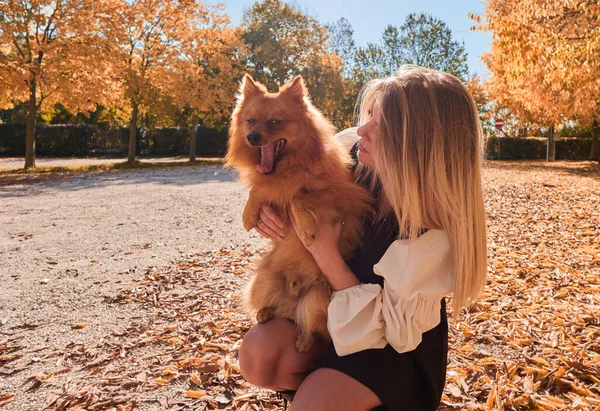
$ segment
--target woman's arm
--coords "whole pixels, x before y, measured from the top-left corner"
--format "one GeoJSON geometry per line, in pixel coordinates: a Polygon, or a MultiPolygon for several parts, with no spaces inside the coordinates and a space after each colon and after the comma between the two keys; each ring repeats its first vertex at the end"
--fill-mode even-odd
{"type": "Polygon", "coordinates": [[[453,276],[452,261],[448,239],[444,230],[431,230],[415,240],[396,240],[388,249],[383,257],[374,267],[374,272],[384,278],[384,287],[374,284],[361,284],[355,275],[346,266],[337,248],[342,223],[321,226],[315,236],[314,243],[307,247],[335,290],[328,311],[328,328],[338,355],[345,355],[368,349],[385,347],[389,343],[398,352],[413,351],[421,343],[422,334],[439,324],[441,299],[452,291],[453,276]]]}

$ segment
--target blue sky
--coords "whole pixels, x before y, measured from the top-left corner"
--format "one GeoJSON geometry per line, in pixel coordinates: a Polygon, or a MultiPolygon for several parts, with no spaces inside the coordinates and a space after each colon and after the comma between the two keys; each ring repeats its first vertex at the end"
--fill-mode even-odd
{"type": "MultiPolygon", "coordinates": [[[[380,39],[384,29],[389,24],[399,26],[403,24],[407,15],[414,12],[418,13],[424,12],[440,19],[452,29],[454,40],[463,40],[468,54],[468,65],[471,73],[476,73],[483,77],[488,75],[487,69],[480,59],[481,54],[488,51],[492,35],[478,31],[470,31],[469,27],[475,24],[466,15],[470,12],[481,15],[484,9],[483,2],[479,0],[375,0],[368,1],[347,0],[296,0],[291,3],[297,6],[302,10],[314,16],[322,23],[336,22],[340,17],[345,17],[351,24],[354,30],[354,37],[357,45],[364,45],[368,42],[376,42],[380,39]]],[[[252,6],[255,0],[227,0],[222,2],[227,6],[226,11],[235,26],[240,23],[243,12],[252,6]]]]}

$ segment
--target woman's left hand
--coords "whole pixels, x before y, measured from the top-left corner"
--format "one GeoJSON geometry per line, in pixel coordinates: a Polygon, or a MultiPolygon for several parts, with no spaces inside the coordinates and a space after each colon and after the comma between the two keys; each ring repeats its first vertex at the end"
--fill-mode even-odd
{"type": "MultiPolygon", "coordinates": [[[[314,240],[310,245],[303,244],[311,254],[321,269],[325,271],[328,262],[335,260],[335,257],[340,255],[338,246],[342,225],[342,220],[337,220],[330,224],[325,223],[319,226],[318,231],[315,233],[314,240]]],[[[298,229],[293,216],[290,216],[291,223],[297,235],[298,233],[298,229]]]]}
{"type": "MultiPolygon", "coordinates": [[[[342,290],[360,284],[358,279],[345,263],[339,251],[338,244],[343,223],[340,219],[330,224],[321,225],[315,235],[314,241],[309,246],[303,244],[312,255],[322,272],[327,278],[334,290],[342,290]]],[[[292,217],[290,217],[292,225],[298,235],[298,231],[296,223],[292,217]]]]}

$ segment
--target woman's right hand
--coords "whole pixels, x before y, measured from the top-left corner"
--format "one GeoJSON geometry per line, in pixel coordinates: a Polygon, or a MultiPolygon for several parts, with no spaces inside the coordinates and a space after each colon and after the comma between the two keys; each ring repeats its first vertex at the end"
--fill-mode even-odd
{"type": "Polygon", "coordinates": [[[259,220],[257,224],[254,228],[262,237],[272,240],[283,240],[286,234],[285,225],[283,221],[271,206],[267,204],[262,204],[259,214],[259,220]]]}

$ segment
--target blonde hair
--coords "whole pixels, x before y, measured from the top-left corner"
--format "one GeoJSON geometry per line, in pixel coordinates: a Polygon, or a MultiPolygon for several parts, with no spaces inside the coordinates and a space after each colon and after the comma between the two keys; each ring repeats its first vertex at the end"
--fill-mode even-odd
{"type": "Polygon", "coordinates": [[[461,82],[452,75],[431,69],[407,65],[388,78],[373,80],[365,85],[359,96],[360,120],[365,123],[374,104],[378,104],[379,112],[377,134],[373,141],[376,177],[381,183],[385,197],[397,217],[400,237],[413,239],[426,229],[445,229],[450,241],[455,269],[453,308],[457,311],[468,303],[474,301],[486,282],[487,266],[486,226],[481,177],[482,145],[482,132],[477,109],[471,96],[461,82]]]}

